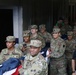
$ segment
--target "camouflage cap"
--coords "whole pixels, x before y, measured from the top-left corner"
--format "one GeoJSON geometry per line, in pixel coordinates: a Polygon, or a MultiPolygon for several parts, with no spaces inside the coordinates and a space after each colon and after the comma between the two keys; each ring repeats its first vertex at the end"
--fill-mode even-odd
{"type": "Polygon", "coordinates": [[[25,30],[24,32],[23,30],[23,37],[28,36],[30,36],[30,31],[29,30],[25,30]]]}
{"type": "Polygon", "coordinates": [[[42,46],[42,42],[39,40],[31,40],[30,45],[31,46],[37,47],[41,47],[42,46]]]}
{"type": "Polygon", "coordinates": [[[33,29],[37,29],[39,27],[36,25],[31,25],[31,27],[29,28],[33,29]]]}
{"type": "Polygon", "coordinates": [[[39,30],[46,28],[45,25],[46,24],[43,24],[39,25],[39,30]]]}
{"type": "Polygon", "coordinates": [[[60,32],[60,28],[58,27],[54,27],[53,29],[53,33],[57,33],[60,32]]]}
{"type": "Polygon", "coordinates": [[[15,41],[15,37],[13,36],[7,36],[6,39],[6,41],[11,41],[9,42],[14,41],[15,41]]]}
{"type": "Polygon", "coordinates": [[[73,36],[73,31],[68,31],[67,34],[69,36],[73,36]]]}

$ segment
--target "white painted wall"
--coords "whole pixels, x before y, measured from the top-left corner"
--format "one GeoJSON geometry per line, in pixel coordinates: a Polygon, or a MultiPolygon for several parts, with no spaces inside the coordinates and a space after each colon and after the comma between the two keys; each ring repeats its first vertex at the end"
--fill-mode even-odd
{"type": "MultiPolygon", "coordinates": [[[[22,7],[14,7],[13,10],[13,32],[15,37],[18,38],[19,42],[19,43],[23,41],[22,33],[23,31],[23,20],[22,11],[23,11],[22,7]]],[[[16,46],[18,44],[17,42],[16,46]]]]}

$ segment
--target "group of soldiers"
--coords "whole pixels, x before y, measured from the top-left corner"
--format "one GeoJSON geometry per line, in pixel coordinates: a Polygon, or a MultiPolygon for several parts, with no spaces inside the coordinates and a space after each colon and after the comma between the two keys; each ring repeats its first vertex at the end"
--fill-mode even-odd
{"type": "Polygon", "coordinates": [[[28,30],[23,31],[23,42],[19,44],[17,48],[15,46],[16,42],[15,44],[15,37],[13,36],[7,36],[5,42],[6,40],[6,47],[8,48],[2,49],[2,50],[0,54],[0,64],[1,64],[6,60],[7,60],[12,57],[16,58],[25,57],[23,61],[22,59],[21,62],[22,68],[20,69],[19,70],[20,75],[73,75],[71,74],[76,75],[72,73],[72,58],[73,54],[76,49],[76,27],[75,25],[73,29],[69,24],[68,26],[68,20],[66,20],[68,19],[64,20],[64,22],[61,20],[59,20],[55,26],[53,28],[52,32],[50,33],[47,31],[46,26],[47,25],[43,24],[39,25],[39,29],[37,25],[31,25],[28,29],[28,30]],[[50,65],[49,67],[48,69],[48,65],[50,65]],[[48,60],[45,59],[47,58],[48,60]],[[48,71],[49,69],[49,73],[48,71]]]}

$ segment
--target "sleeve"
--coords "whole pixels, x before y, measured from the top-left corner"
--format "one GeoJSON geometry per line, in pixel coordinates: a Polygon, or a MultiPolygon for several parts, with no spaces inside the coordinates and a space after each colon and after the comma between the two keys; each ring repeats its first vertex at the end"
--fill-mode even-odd
{"type": "Polygon", "coordinates": [[[65,50],[66,46],[65,42],[63,42],[65,41],[61,42],[61,44],[58,50],[56,51],[51,52],[51,57],[58,58],[64,55],[65,50]]]}
{"type": "Polygon", "coordinates": [[[2,50],[0,54],[0,64],[2,64],[4,60],[4,58],[3,53],[4,55],[4,50],[2,50]]]}
{"type": "Polygon", "coordinates": [[[76,60],[76,50],[75,50],[72,56],[72,59],[76,60]]]}

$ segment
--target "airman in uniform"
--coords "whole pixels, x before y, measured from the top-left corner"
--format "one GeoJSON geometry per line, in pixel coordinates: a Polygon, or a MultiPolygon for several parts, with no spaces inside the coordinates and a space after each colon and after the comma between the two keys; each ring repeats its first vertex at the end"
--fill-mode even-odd
{"type": "Polygon", "coordinates": [[[6,60],[12,57],[16,58],[20,58],[22,56],[22,52],[16,48],[15,47],[15,37],[13,36],[7,36],[6,39],[6,46],[7,48],[2,49],[1,53],[0,54],[0,64],[4,62],[6,60]]]}
{"type": "Polygon", "coordinates": [[[30,40],[35,39],[41,40],[42,42],[42,48],[46,47],[45,46],[45,41],[43,37],[38,34],[38,29],[37,25],[31,25],[31,33],[30,40]]]}
{"type": "Polygon", "coordinates": [[[67,75],[66,70],[66,65],[65,54],[64,56],[66,46],[65,42],[60,36],[60,28],[56,27],[54,28],[53,29],[53,33],[52,34],[53,38],[51,39],[50,50],[51,50],[50,55],[50,60],[51,58],[50,63],[50,75],[67,75]]]}
{"type": "Polygon", "coordinates": [[[47,63],[45,59],[40,53],[42,42],[39,40],[31,40],[30,42],[30,46],[29,53],[27,54],[23,64],[22,63],[22,67],[19,71],[20,75],[48,75],[48,67],[47,63]]]}
{"type": "Polygon", "coordinates": [[[73,52],[75,51],[76,47],[76,42],[73,38],[73,31],[68,31],[67,34],[68,38],[65,42],[66,44],[66,48],[65,53],[67,61],[67,69],[68,75],[72,75],[72,66],[71,68],[72,65],[71,64],[73,52]]]}

